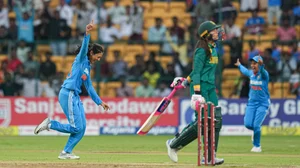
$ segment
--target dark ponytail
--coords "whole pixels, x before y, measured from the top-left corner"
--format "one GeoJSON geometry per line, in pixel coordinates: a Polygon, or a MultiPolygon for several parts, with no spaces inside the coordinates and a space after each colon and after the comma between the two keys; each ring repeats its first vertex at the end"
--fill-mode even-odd
{"type": "Polygon", "coordinates": [[[199,39],[197,43],[196,42],[196,46],[195,50],[198,48],[203,48],[205,51],[206,55],[210,60],[211,56],[211,52],[208,44],[208,39],[200,37],[200,41],[199,39]]]}
{"type": "MultiPolygon", "coordinates": [[[[90,59],[90,51],[93,51],[94,54],[101,53],[105,52],[104,51],[104,47],[101,45],[96,43],[92,43],[91,45],[91,42],[88,46],[88,50],[87,54],[89,61],[90,59]]],[[[74,52],[75,55],[79,54],[79,53],[81,49],[81,44],[74,52]]]]}

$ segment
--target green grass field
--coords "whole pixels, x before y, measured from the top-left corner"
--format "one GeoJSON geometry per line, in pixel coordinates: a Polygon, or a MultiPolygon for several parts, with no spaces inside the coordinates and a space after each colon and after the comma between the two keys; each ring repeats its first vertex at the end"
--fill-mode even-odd
{"type": "MultiPolygon", "coordinates": [[[[68,137],[40,136],[18,137],[20,136],[0,136],[0,168],[15,167],[30,167],[34,168],[41,167],[47,167],[51,168],[58,167],[70,167],[74,168],[81,167],[106,167],[104,168],[129,167],[151,167],[155,168],[168,167],[184,168],[189,167],[197,167],[197,146],[196,141],[192,143],[178,153],[179,157],[179,163],[175,164],[170,161],[166,152],[165,141],[172,136],[146,136],[142,137],[138,136],[86,136],[78,145],[73,152],[81,157],[80,160],[72,161],[62,161],[57,159],[58,154],[62,149],[68,137]]],[[[251,138],[247,136],[223,136],[220,140],[218,156],[225,158],[225,163],[219,167],[233,167],[237,168],[244,167],[262,168],[289,167],[300,167],[300,136],[266,136],[262,137],[262,153],[251,153],[251,138]]]]}

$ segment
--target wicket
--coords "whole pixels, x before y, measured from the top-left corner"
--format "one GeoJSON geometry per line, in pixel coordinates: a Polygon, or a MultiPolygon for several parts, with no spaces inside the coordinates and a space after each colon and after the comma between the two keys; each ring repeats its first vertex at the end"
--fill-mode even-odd
{"type": "Polygon", "coordinates": [[[203,127],[203,131],[204,157],[204,163],[206,166],[210,164],[211,165],[215,165],[215,122],[214,124],[215,116],[215,108],[213,103],[209,102],[204,104],[200,104],[198,101],[196,104],[196,106],[198,114],[198,166],[201,166],[201,160],[202,160],[201,156],[202,142],[201,137],[202,139],[202,129],[203,127]],[[209,129],[210,131],[210,136],[211,156],[211,161],[209,164],[208,159],[208,153],[209,141],[208,143],[209,129]],[[208,107],[210,107],[210,124],[208,124],[208,107]],[[202,123],[202,110],[204,111],[203,115],[204,113],[203,126],[202,123]]]}

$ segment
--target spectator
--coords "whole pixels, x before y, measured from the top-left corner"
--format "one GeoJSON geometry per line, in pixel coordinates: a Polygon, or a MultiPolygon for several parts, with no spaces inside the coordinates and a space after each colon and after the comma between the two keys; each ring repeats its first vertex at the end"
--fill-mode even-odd
{"type": "Polygon", "coordinates": [[[240,38],[241,36],[241,32],[240,28],[236,25],[234,23],[234,18],[230,17],[232,18],[227,19],[227,21],[225,27],[226,39],[228,40],[232,40],[234,38],[240,38]]]}
{"type": "Polygon", "coordinates": [[[51,59],[52,53],[48,52],[47,51],[45,55],[46,57],[46,61],[41,63],[40,70],[39,69],[40,74],[40,78],[43,80],[50,80],[52,76],[53,77],[56,73],[56,65],[51,59]]]}
{"type": "Polygon", "coordinates": [[[294,94],[297,94],[300,87],[300,68],[297,69],[299,70],[294,70],[292,75],[291,75],[289,80],[290,86],[290,92],[294,94]]]}
{"type": "Polygon", "coordinates": [[[51,16],[49,27],[49,31],[50,43],[51,49],[54,55],[58,55],[65,56],[67,52],[67,41],[70,37],[71,33],[71,30],[64,19],[60,18],[59,11],[55,10],[53,16],[51,16]]]}
{"type": "Polygon", "coordinates": [[[281,0],[268,0],[268,24],[271,25],[273,24],[273,19],[275,15],[276,19],[276,24],[279,25],[280,23],[281,10],[280,9],[281,4],[281,0]]]}
{"type": "Polygon", "coordinates": [[[64,74],[63,72],[59,72],[54,76],[53,76],[52,80],[49,81],[52,81],[52,86],[51,86],[55,92],[56,95],[58,95],[61,88],[62,83],[63,85],[64,78],[64,74]]]}
{"type": "Polygon", "coordinates": [[[111,63],[107,62],[106,57],[102,57],[100,63],[100,74],[101,80],[105,82],[110,78],[111,74],[110,68],[110,64],[111,63]]]}
{"type": "Polygon", "coordinates": [[[281,82],[285,82],[289,81],[289,79],[293,71],[294,72],[296,70],[297,66],[297,64],[295,60],[291,58],[291,55],[287,52],[282,52],[282,56],[280,61],[277,64],[277,71],[279,72],[278,75],[279,76],[281,77],[281,82]]]}
{"type": "Polygon", "coordinates": [[[266,70],[269,72],[269,81],[272,82],[276,82],[277,80],[277,71],[276,66],[277,68],[276,62],[272,57],[272,52],[273,52],[271,48],[266,48],[268,49],[265,49],[263,57],[266,70]]]}
{"type": "Polygon", "coordinates": [[[24,79],[26,75],[25,72],[24,67],[21,63],[17,68],[15,72],[14,70],[14,79],[13,79],[15,84],[16,94],[17,96],[21,96],[22,95],[23,85],[23,79],[24,79]]]}
{"type": "Polygon", "coordinates": [[[12,77],[11,73],[6,72],[4,75],[5,79],[5,81],[4,82],[0,84],[0,90],[2,90],[2,91],[5,97],[6,96],[15,96],[16,91],[15,84],[12,77]]]}
{"type": "Polygon", "coordinates": [[[259,16],[258,15],[258,10],[253,10],[252,13],[252,17],[249,18],[246,22],[245,26],[245,30],[247,30],[247,32],[251,34],[255,34],[264,33],[265,21],[263,17],[259,16]]]}
{"type": "Polygon", "coordinates": [[[276,35],[277,35],[277,39],[280,43],[285,44],[289,44],[292,40],[296,40],[296,32],[295,28],[290,26],[290,22],[289,17],[288,19],[287,17],[283,19],[282,27],[281,25],[277,30],[276,35]]]}
{"type": "Polygon", "coordinates": [[[194,13],[197,19],[197,23],[199,24],[205,21],[210,20],[211,20],[211,19],[213,15],[213,4],[208,0],[198,0],[198,2],[194,10],[194,13]]]}
{"type": "Polygon", "coordinates": [[[42,40],[47,40],[49,39],[49,35],[48,34],[50,30],[49,29],[49,21],[45,15],[42,15],[41,18],[41,24],[37,25],[34,27],[35,35],[35,39],[42,40]]]}
{"type": "Polygon", "coordinates": [[[0,26],[0,42],[1,40],[0,47],[0,53],[7,53],[8,49],[8,41],[7,43],[8,35],[8,30],[4,27],[6,26],[0,26]]]}
{"type": "Polygon", "coordinates": [[[106,23],[108,15],[108,13],[107,9],[105,5],[105,3],[102,3],[100,7],[101,8],[95,8],[92,12],[91,16],[91,20],[89,21],[92,21],[93,20],[95,24],[101,24],[106,23]]]}
{"type": "Polygon", "coordinates": [[[156,71],[160,73],[160,74],[164,73],[164,71],[160,63],[161,62],[156,61],[157,56],[155,52],[150,52],[149,58],[147,62],[146,63],[146,69],[150,64],[154,64],[155,70],[156,71]]]}
{"type": "Polygon", "coordinates": [[[155,26],[150,27],[148,31],[148,42],[150,43],[161,44],[165,39],[165,34],[167,30],[166,27],[162,25],[162,19],[160,18],[155,18],[155,26]]]}
{"type": "Polygon", "coordinates": [[[135,91],[135,96],[138,97],[152,97],[154,94],[154,88],[150,85],[149,84],[149,80],[147,78],[143,78],[141,81],[141,85],[138,86],[135,91]]]}
{"type": "Polygon", "coordinates": [[[281,5],[281,10],[284,11],[289,11],[294,8],[292,7],[295,7],[295,0],[282,0],[281,5]]]}
{"type": "Polygon", "coordinates": [[[136,55],[135,59],[136,64],[131,67],[129,71],[130,80],[131,79],[136,80],[140,80],[139,78],[142,76],[146,69],[146,67],[143,56],[141,55],[136,55]]]}
{"type": "Polygon", "coordinates": [[[255,56],[260,55],[260,51],[257,49],[256,48],[256,41],[252,40],[250,40],[249,43],[250,51],[247,51],[245,55],[245,60],[243,60],[244,65],[245,64],[249,62],[247,61],[251,59],[255,56]]]}
{"type": "Polygon", "coordinates": [[[132,97],[134,96],[133,92],[133,88],[127,85],[126,78],[125,76],[121,77],[120,76],[121,87],[117,88],[117,97],[132,97]]]}
{"type": "Polygon", "coordinates": [[[132,35],[133,22],[132,22],[130,14],[130,6],[126,6],[126,11],[125,15],[122,16],[120,23],[120,38],[124,38],[125,36],[125,40],[126,39],[132,35]]]}
{"type": "Polygon", "coordinates": [[[166,69],[165,74],[164,72],[163,76],[160,77],[160,81],[166,82],[166,83],[170,84],[174,81],[173,80],[176,76],[175,67],[174,69],[174,64],[172,63],[168,63],[166,69]]]}
{"type": "Polygon", "coordinates": [[[18,26],[16,25],[15,18],[10,18],[9,21],[8,37],[8,38],[13,41],[17,41],[18,37],[18,26]]]}
{"type": "Polygon", "coordinates": [[[159,87],[155,89],[154,94],[153,96],[156,97],[166,97],[171,93],[171,89],[168,87],[168,83],[164,82],[166,81],[161,81],[158,86],[159,87]]]}
{"type": "Polygon", "coordinates": [[[133,4],[134,5],[130,6],[130,13],[132,14],[137,13],[142,14],[144,12],[143,9],[143,8],[140,4],[139,0],[133,0],[133,4]]]}
{"type": "Polygon", "coordinates": [[[32,11],[33,11],[33,9],[32,0],[15,0],[12,2],[16,4],[13,6],[17,6],[19,9],[21,13],[26,13],[24,12],[29,13],[32,11]]]}
{"type": "Polygon", "coordinates": [[[21,12],[19,7],[14,7],[15,13],[16,13],[16,17],[18,24],[18,40],[23,40],[27,42],[28,43],[33,43],[34,41],[34,26],[33,28],[34,17],[33,12],[28,11],[26,12],[21,13],[21,12]]]}
{"type": "Polygon", "coordinates": [[[86,3],[84,2],[79,2],[79,7],[80,5],[79,9],[77,9],[74,11],[77,15],[77,26],[76,26],[79,30],[81,34],[84,34],[85,33],[86,25],[88,25],[90,22],[90,20],[86,18],[90,18],[91,14],[91,12],[87,10],[86,3]]]}
{"type": "Polygon", "coordinates": [[[40,97],[42,92],[42,87],[41,82],[39,78],[35,78],[35,70],[29,70],[28,75],[24,77],[22,82],[23,86],[23,96],[26,97],[40,97]]]}
{"type": "Polygon", "coordinates": [[[39,63],[34,59],[33,52],[30,51],[26,54],[28,55],[28,59],[24,64],[25,72],[28,73],[30,69],[31,70],[32,69],[38,72],[39,72],[39,63]]]}
{"type": "Polygon", "coordinates": [[[4,81],[5,83],[5,74],[8,73],[12,73],[12,72],[8,67],[8,62],[9,61],[5,60],[1,62],[0,73],[0,83],[1,85],[4,81]]]}
{"type": "Polygon", "coordinates": [[[147,70],[144,72],[143,77],[148,79],[150,85],[154,88],[156,88],[157,82],[160,77],[160,73],[157,71],[155,71],[155,66],[154,64],[150,64],[147,66],[147,70]]]}
{"type": "Polygon", "coordinates": [[[300,0],[298,0],[298,5],[293,8],[293,12],[294,22],[295,25],[300,25],[300,0]]]}
{"type": "Polygon", "coordinates": [[[111,20],[108,18],[107,20],[106,27],[102,27],[101,26],[100,31],[99,40],[100,38],[101,42],[111,44],[115,42],[115,40],[120,38],[120,35],[119,30],[114,27],[113,26],[111,20]]]}
{"type": "Polygon", "coordinates": [[[8,69],[13,72],[17,69],[18,66],[22,64],[22,63],[17,57],[16,53],[16,49],[14,48],[12,48],[11,51],[10,55],[10,59],[8,61],[8,69]]]}
{"type": "Polygon", "coordinates": [[[280,18],[280,25],[283,25],[283,19],[289,18],[290,22],[289,24],[292,26],[293,26],[293,18],[290,13],[292,11],[288,10],[284,10],[281,15],[280,18]]]}
{"type": "Polygon", "coordinates": [[[241,0],[240,5],[240,9],[242,12],[246,12],[256,10],[258,9],[258,0],[241,0]]]}
{"type": "Polygon", "coordinates": [[[274,40],[272,42],[272,57],[276,62],[277,63],[280,61],[281,53],[280,49],[277,47],[277,42],[278,41],[274,40]]]}
{"type": "Polygon", "coordinates": [[[300,61],[300,47],[298,47],[298,43],[296,41],[292,43],[292,47],[290,52],[291,54],[293,59],[296,60],[299,65],[300,61]]]}
{"type": "Polygon", "coordinates": [[[185,36],[185,30],[181,27],[180,27],[178,23],[178,19],[175,15],[173,18],[172,16],[172,20],[173,24],[171,28],[170,26],[170,32],[171,36],[176,36],[176,39],[180,42],[184,42],[185,36]]]}
{"type": "Polygon", "coordinates": [[[4,26],[5,28],[9,28],[8,15],[8,10],[4,5],[4,4],[3,0],[0,0],[0,26],[4,26]]]}
{"type": "MultiPolygon", "coordinates": [[[[142,36],[143,28],[143,22],[144,24],[143,17],[144,19],[143,15],[143,11],[142,13],[143,10],[138,10],[141,9],[137,6],[136,5],[133,9],[133,12],[130,19],[131,19],[132,23],[132,35],[130,37],[130,41],[133,41],[133,43],[139,43],[143,40],[142,36]]],[[[136,1],[138,0],[134,0],[136,1]]]]}
{"type": "Polygon", "coordinates": [[[60,0],[60,4],[61,5],[57,6],[56,11],[60,12],[59,13],[59,18],[64,19],[66,22],[69,28],[70,27],[71,27],[73,19],[73,11],[71,7],[66,3],[65,2],[64,0],[60,0]]]}
{"type": "Polygon", "coordinates": [[[56,97],[57,95],[55,92],[54,88],[53,87],[53,81],[51,80],[49,80],[48,83],[43,86],[43,90],[42,93],[43,91],[43,96],[48,97],[56,97]]]}
{"type": "Polygon", "coordinates": [[[119,5],[119,0],[114,0],[115,3],[113,7],[112,5],[112,7],[108,9],[108,15],[109,15],[111,19],[113,24],[119,24],[121,23],[121,19],[123,15],[125,15],[126,12],[124,7],[119,5]]]}
{"type": "Polygon", "coordinates": [[[27,46],[26,42],[23,40],[21,40],[18,45],[16,53],[17,53],[17,56],[20,61],[24,64],[28,59],[28,52],[32,51],[31,50],[31,48],[27,46]]]}
{"type": "Polygon", "coordinates": [[[81,45],[81,39],[83,39],[83,36],[84,34],[80,32],[80,31],[77,27],[74,34],[75,35],[72,35],[70,39],[68,41],[69,45],[68,43],[68,49],[67,54],[69,55],[73,55],[75,50],[81,45]]]}
{"type": "Polygon", "coordinates": [[[122,76],[126,76],[127,74],[127,64],[123,59],[120,54],[121,54],[120,51],[116,50],[115,52],[114,50],[114,62],[111,63],[111,71],[113,75],[113,79],[118,79],[122,76]]]}
{"type": "Polygon", "coordinates": [[[183,73],[186,68],[187,67],[183,65],[179,58],[179,53],[177,52],[176,51],[173,55],[173,60],[174,70],[177,77],[179,76],[183,76],[183,73]]]}
{"type": "Polygon", "coordinates": [[[237,9],[233,6],[232,1],[233,0],[222,0],[221,8],[215,8],[214,16],[214,20],[219,20],[219,16],[221,11],[222,19],[222,20],[226,20],[224,19],[229,18],[231,17],[236,18],[237,14],[237,9]]]}
{"type": "MultiPolygon", "coordinates": [[[[236,37],[235,37],[233,38],[232,39],[230,45],[229,43],[230,51],[230,63],[227,68],[234,68],[237,67],[233,64],[235,64],[237,59],[243,60],[241,59],[242,53],[242,45],[243,45],[241,41],[236,37]]],[[[251,57],[253,57],[252,55],[251,57]]]]}

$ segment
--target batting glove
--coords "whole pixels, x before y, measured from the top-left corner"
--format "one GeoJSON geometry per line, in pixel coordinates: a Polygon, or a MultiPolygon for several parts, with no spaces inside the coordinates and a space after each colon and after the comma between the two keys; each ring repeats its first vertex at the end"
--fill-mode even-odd
{"type": "Polygon", "coordinates": [[[184,88],[185,88],[190,85],[189,84],[189,83],[187,79],[182,77],[175,77],[171,85],[169,86],[173,87],[177,86],[180,82],[181,84],[184,88]]]}
{"type": "Polygon", "coordinates": [[[193,94],[191,98],[191,108],[194,110],[196,110],[196,105],[197,103],[195,102],[199,102],[199,104],[204,104],[206,102],[204,97],[203,97],[199,94],[193,94]]]}

